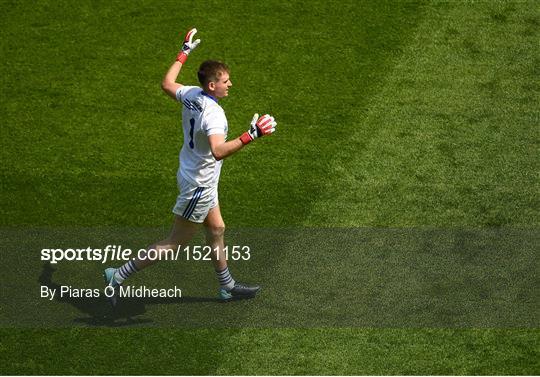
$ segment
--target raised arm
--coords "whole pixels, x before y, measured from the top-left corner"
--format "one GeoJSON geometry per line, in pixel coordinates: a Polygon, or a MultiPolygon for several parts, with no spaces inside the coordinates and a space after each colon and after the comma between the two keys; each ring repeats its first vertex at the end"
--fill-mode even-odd
{"type": "Polygon", "coordinates": [[[176,60],[171,66],[167,72],[161,84],[161,86],[164,92],[171,97],[176,100],[176,91],[184,85],[176,82],[179,74],[182,67],[185,63],[190,52],[196,48],[200,42],[200,39],[193,41],[193,38],[197,31],[197,29],[193,27],[186,35],[181,49],[176,58],[176,60]]]}
{"type": "Polygon", "coordinates": [[[171,97],[176,100],[176,93],[177,89],[182,87],[182,84],[176,82],[181,69],[183,64],[176,60],[171,66],[167,72],[161,84],[161,87],[164,92],[171,97]]]}

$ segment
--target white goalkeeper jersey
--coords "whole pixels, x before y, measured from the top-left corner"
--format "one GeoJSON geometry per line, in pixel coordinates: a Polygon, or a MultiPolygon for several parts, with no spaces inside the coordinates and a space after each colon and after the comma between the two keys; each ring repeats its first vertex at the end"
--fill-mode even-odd
{"type": "Polygon", "coordinates": [[[222,163],[214,158],[209,143],[208,136],[215,134],[223,134],[227,138],[228,125],[225,113],[215,98],[203,92],[200,87],[192,86],[183,86],[176,91],[176,99],[183,104],[182,120],[184,139],[179,158],[180,165],[177,173],[191,183],[199,187],[212,187],[218,184],[222,163]]]}

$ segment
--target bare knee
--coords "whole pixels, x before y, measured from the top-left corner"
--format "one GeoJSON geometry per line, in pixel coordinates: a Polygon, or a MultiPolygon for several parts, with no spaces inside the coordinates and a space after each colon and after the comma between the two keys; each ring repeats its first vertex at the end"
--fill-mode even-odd
{"type": "Polygon", "coordinates": [[[225,223],[220,223],[222,224],[210,225],[205,226],[205,229],[206,235],[208,239],[212,239],[214,240],[223,238],[225,231],[225,223]]]}

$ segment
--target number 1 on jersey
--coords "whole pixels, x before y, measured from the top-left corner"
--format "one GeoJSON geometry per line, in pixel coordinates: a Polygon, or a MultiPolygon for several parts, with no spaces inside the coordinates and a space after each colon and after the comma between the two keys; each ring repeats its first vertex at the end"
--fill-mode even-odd
{"type": "Polygon", "coordinates": [[[189,145],[192,150],[194,147],[193,136],[195,123],[195,119],[193,118],[191,118],[190,121],[190,133],[189,131],[190,138],[189,145]]]}

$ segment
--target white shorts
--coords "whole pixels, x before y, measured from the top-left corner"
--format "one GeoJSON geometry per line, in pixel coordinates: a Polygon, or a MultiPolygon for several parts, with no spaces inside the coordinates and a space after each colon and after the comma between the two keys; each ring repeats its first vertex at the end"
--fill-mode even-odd
{"type": "Polygon", "coordinates": [[[180,193],[177,197],[176,203],[172,211],[175,214],[193,222],[202,223],[210,210],[218,205],[218,195],[217,186],[213,187],[198,187],[180,176],[178,183],[180,193]]]}

